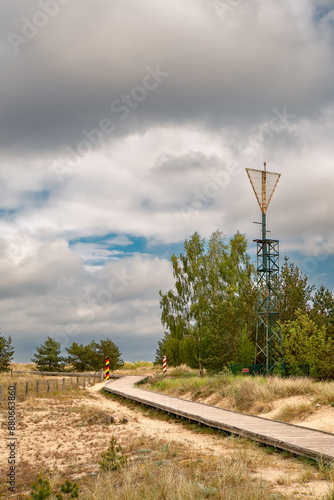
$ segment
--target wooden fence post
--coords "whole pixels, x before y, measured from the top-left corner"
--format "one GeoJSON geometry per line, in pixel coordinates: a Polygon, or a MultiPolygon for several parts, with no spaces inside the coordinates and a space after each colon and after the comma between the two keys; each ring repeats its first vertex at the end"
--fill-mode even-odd
{"type": "Polygon", "coordinates": [[[58,379],[56,379],[56,389],[58,392],[58,379]]]}
{"type": "Polygon", "coordinates": [[[37,379],[36,384],[36,391],[38,395],[39,392],[39,382],[37,379]]]}
{"type": "Polygon", "coordinates": [[[48,393],[50,389],[49,380],[47,380],[47,391],[48,393]]]}
{"type": "Polygon", "coordinates": [[[13,369],[10,370],[11,374],[11,379],[13,376],[13,369]]]}
{"type": "Polygon", "coordinates": [[[2,395],[3,387],[4,386],[0,385],[0,403],[2,400],[2,395]]]}
{"type": "Polygon", "coordinates": [[[77,374],[77,385],[79,385],[79,376],[77,374]]]}
{"type": "Polygon", "coordinates": [[[64,392],[65,390],[65,378],[63,378],[63,383],[62,388],[64,392]]]}
{"type": "Polygon", "coordinates": [[[85,388],[85,375],[83,375],[83,388],[85,388]]]}
{"type": "Polygon", "coordinates": [[[89,376],[88,383],[90,387],[91,382],[90,377],[90,373],[89,376]]]}
{"type": "Polygon", "coordinates": [[[73,376],[71,374],[70,378],[70,382],[72,388],[73,379],[73,376]]]}
{"type": "Polygon", "coordinates": [[[96,373],[95,371],[94,373],[94,380],[93,384],[95,385],[96,373]]]}
{"type": "Polygon", "coordinates": [[[25,394],[27,398],[28,395],[28,381],[26,381],[26,385],[25,394]]]}

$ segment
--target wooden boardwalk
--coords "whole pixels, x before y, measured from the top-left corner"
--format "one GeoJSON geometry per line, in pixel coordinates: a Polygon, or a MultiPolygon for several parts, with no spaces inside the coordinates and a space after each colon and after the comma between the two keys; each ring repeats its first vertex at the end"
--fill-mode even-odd
{"type": "Polygon", "coordinates": [[[279,449],[286,450],[295,454],[326,462],[332,462],[334,458],[334,434],[273,420],[266,419],[262,417],[248,415],[196,402],[189,401],[179,398],[156,393],[139,388],[134,386],[148,377],[138,376],[127,376],[105,384],[105,390],[153,408],[161,410],[173,415],[203,424],[207,426],[251,439],[279,449]]]}

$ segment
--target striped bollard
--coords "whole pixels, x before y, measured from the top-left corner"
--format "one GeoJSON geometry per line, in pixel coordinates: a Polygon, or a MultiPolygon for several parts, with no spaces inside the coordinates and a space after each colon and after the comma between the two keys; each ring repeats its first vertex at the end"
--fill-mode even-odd
{"type": "Polygon", "coordinates": [[[166,376],[167,366],[167,360],[166,356],[163,356],[163,374],[164,378],[166,376]]]}
{"type": "Polygon", "coordinates": [[[109,380],[109,357],[106,357],[106,380],[109,380]]]}

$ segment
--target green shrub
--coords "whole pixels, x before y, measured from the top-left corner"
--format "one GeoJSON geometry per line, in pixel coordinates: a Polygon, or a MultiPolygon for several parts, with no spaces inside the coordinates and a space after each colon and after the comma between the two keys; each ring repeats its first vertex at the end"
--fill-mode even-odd
{"type": "Polygon", "coordinates": [[[110,441],[110,445],[107,452],[101,454],[102,461],[99,462],[100,468],[101,470],[106,471],[117,470],[123,467],[127,464],[127,457],[123,455],[121,446],[116,444],[116,440],[113,435],[110,441]]]}
{"type": "Polygon", "coordinates": [[[43,476],[42,471],[41,471],[37,480],[37,483],[33,483],[32,488],[32,490],[29,497],[26,498],[26,500],[43,500],[47,499],[51,496],[52,492],[50,483],[48,479],[43,480],[43,476]]]}
{"type": "MultiPolygon", "coordinates": [[[[52,493],[53,493],[49,479],[44,479],[42,471],[41,471],[37,480],[37,483],[33,483],[31,492],[30,496],[26,497],[26,500],[45,500],[51,497],[52,493]]],[[[79,498],[79,488],[76,483],[72,483],[67,479],[64,484],[61,485],[60,489],[61,493],[56,493],[54,497],[58,500],[72,499],[79,498]],[[63,493],[67,496],[65,497],[61,494],[63,493]]]]}

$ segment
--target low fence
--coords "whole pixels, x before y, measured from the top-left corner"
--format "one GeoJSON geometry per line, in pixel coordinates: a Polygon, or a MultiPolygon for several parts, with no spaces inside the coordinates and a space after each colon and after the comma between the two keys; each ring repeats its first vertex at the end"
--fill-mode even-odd
{"type": "MultiPolygon", "coordinates": [[[[237,374],[252,375],[265,375],[265,366],[261,365],[247,364],[235,363],[230,365],[231,372],[235,375],[237,374]]],[[[302,364],[297,366],[284,365],[283,371],[279,366],[275,372],[274,370],[274,374],[284,376],[282,377],[297,376],[310,376],[309,364],[302,364]]]]}
{"type": "MultiPolygon", "coordinates": [[[[102,382],[104,378],[104,374],[102,371],[93,373],[89,373],[49,372],[28,372],[11,370],[11,378],[13,378],[13,373],[18,374],[39,375],[36,381],[26,380],[27,381],[13,382],[12,385],[16,387],[16,392],[20,395],[20,399],[24,399],[30,394],[34,394],[38,395],[55,391],[63,391],[68,390],[75,386],[85,388],[99,382],[102,382]],[[45,377],[47,376],[45,375],[53,377],[50,379],[45,377]]],[[[0,403],[7,386],[0,385],[0,403]]]]}
{"type": "Polygon", "coordinates": [[[81,377],[88,376],[94,376],[94,381],[96,377],[99,377],[101,381],[105,378],[105,374],[103,370],[101,370],[98,372],[60,372],[38,371],[25,371],[15,370],[11,369],[10,372],[11,378],[13,377],[13,373],[21,374],[25,374],[41,376],[55,376],[60,377],[60,376],[64,377],[83,376],[81,377]]]}

